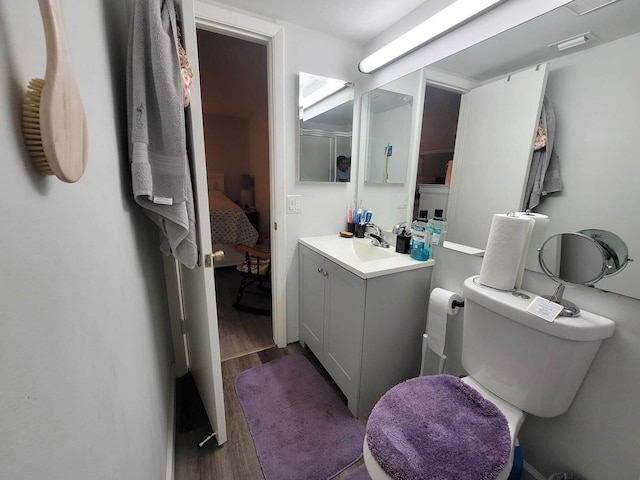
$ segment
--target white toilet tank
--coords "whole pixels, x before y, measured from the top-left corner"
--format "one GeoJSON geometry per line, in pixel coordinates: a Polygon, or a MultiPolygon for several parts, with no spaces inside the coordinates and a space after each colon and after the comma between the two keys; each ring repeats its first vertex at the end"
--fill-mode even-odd
{"type": "Polygon", "coordinates": [[[613,335],[616,324],[609,319],[582,310],[579,317],[558,317],[552,323],[527,312],[527,308],[536,295],[524,291],[530,298],[522,298],[506,292],[479,285],[475,276],[465,280],[463,288],[465,299],[463,334],[462,363],[469,376],[493,393],[521,410],[540,417],[552,417],[562,414],[569,408],[603,340],[613,335]]]}

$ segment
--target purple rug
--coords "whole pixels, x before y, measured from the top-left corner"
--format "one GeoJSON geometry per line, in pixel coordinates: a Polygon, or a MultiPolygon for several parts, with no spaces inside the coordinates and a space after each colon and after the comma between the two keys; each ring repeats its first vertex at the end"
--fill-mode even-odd
{"type": "Polygon", "coordinates": [[[363,464],[349,474],[344,480],[371,480],[371,477],[369,475],[365,465],[363,464]]]}
{"type": "Polygon", "coordinates": [[[506,418],[495,405],[459,379],[449,375],[436,375],[410,379],[392,388],[378,402],[370,414],[367,425],[367,441],[370,451],[382,469],[395,479],[426,478],[433,480],[476,480],[494,479],[503,469],[509,458],[511,450],[511,439],[506,418]]]}
{"type": "Polygon", "coordinates": [[[364,438],[364,430],[337,394],[304,356],[295,354],[283,357],[241,373],[236,377],[236,391],[251,433],[259,460],[266,480],[325,480],[334,476],[361,458],[364,438]]]}

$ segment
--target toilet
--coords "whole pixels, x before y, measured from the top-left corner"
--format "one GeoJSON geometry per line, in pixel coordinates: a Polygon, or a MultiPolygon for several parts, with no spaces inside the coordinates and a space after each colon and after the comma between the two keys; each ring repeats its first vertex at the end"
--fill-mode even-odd
{"type": "Polygon", "coordinates": [[[461,379],[446,374],[411,379],[394,387],[382,396],[369,416],[363,449],[364,462],[372,480],[410,478],[444,480],[482,478],[489,480],[506,480],[511,470],[515,441],[527,414],[548,418],[560,415],[568,410],[603,340],[613,335],[616,326],[612,320],[584,311],[577,317],[558,317],[552,323],[526,311],[536,295],[525,291],[507,292],[480,285],[477,276],[464,280],[463,291],[465,299],[462,350],[462,365],[469,375],[461,379]]]}

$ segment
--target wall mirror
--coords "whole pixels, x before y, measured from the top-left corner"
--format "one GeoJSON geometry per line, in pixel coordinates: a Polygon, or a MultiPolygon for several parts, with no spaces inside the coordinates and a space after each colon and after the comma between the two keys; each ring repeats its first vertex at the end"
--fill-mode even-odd
{"type": "MultiPolygon", "coordinates": [[[[640,24],[632,20],[640,17],[640,2],[617,2],[579,17],[562,7],[429,66],[425,74],[428,80],[430,68],[487,83],[498,76],[506,81],[509,74],[546,62],[547,76],[544,93],[552,102],[556,118],[555,150],[559,156],[563,190],[546,198],[534,211],[550,217],[547,236],[566,231],[578,231],[595,223],[598,228],[616,232],[628,242],[629,250],[633,252],[640,250],[640,224],[630,221],[640,200],[636,184],[640,171],[640,162],[634,161],[640,154],[640,146],[634,137],[639,128],[637,110],[640,103],[640,91],[634,84],[634,79],[640,78],[640,67],[633,54],[640,50],[640,24]],[[585,44],[572,49],[559,51],[554,43],[584,32],[592,32],[585,44]]],[[[475,218],[486,216],[485,228],[489,229],[491,214],[519,209],[524,185],[517,185],[517,203],[501,206],[483,213],[482,208],[493,198],[504,198],[504,188],[509,188],[518,182],[507,173],[493,169],[493,162],[488,158],[485,168],[497,182],[486,189],[484,180],[476,178],[477,189],[469,198],[475,201],[465,209],[475,218]]],[[[640,272],[635,264],[631,264],[623,276],[607,276],[598,283],[599,288],[640,299],[640,272]]],[[[480,229],[461,225],[456,233],[449,230],[448,239],[458,243],[484,249],[487,236],[470,237],[480,229]]],[[[454,160],[452,187],[449,197],[449,210],[458,197],[454,190],[457,164],[454,160]]],[[[411,194],[413,186],[408,185],[407,193],[411,194]]],[[[388,202],[397,201],[392,197],[387,197],[388,202]]],[[[531,245],[534,251],[542,245],[531,245]]],[[[526,147],[531,148],[532,137],[526,147]]]]}
{"type": "Polygon", "coordinates": [[[414,104],[414,94],[404,80],[400,79],[363,94],[363,115],[362,124],[367,140],[364,152],[364,156],[367,160],[365,164],[365,182],[369,184],[402,184],[406,182],[410,151],[409,153],[411,128],[414,104]]]}
{"type": "Polygon", "coordinates": [[[299,75],[299,180],[319,182],[351,182],[351,164],[354,88],[352,83],[302,72],[299,75]]]}

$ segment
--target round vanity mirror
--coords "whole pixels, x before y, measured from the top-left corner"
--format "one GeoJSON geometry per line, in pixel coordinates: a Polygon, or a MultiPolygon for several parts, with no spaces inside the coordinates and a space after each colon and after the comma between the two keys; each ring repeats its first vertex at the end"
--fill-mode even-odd
{"type": "Polygon", "coordinates": [[[564,306],[561,316],[577,316],[580,310],[576,305],[562,298],[565,285],[592,285],[604,277],[617,273],[623,269],[630,260],[627,247],[621,238],[610,232],[598,229],[587,229],[574,233],[564,233],[555,235],[547,239],[539,250],[539,262],[542,270],[551,278],[560,284],[553,295],[543,297],[564,306]]]}
{"type": "Polygon", "coordinates": [[[577,232],[588,236],[597,242],[601,246],[605,253],[606,269],[605,277],[619,273],[626,266],[629,261],[633,261],[629,257],[629,251],[624,241],[617,235],[609,231],[598,229],[587,229],[577,232]]]}
{"type": "Polygon", "coordinates": [[[607,268],[607,262],[605,252],[599,243],[587,235],[580,233],[562,233],[551,237],[544,242],[539,252],[540,264],[544,272],[558,283],[574,285],[591,285],[605,276],[607,268]]]}

